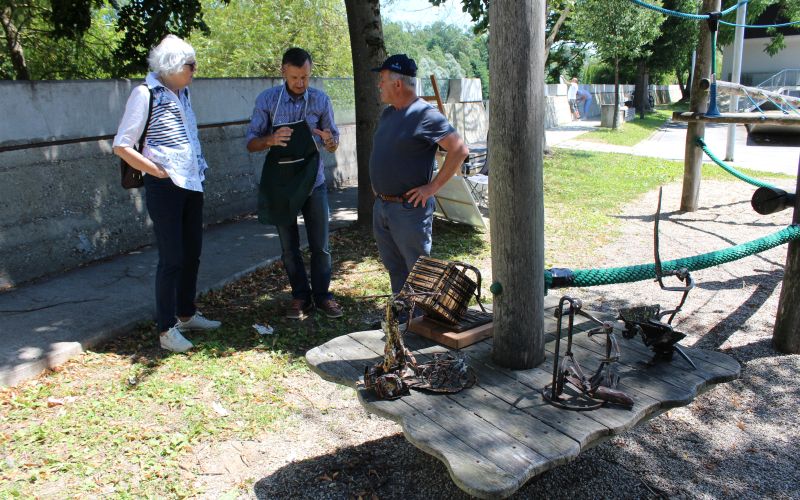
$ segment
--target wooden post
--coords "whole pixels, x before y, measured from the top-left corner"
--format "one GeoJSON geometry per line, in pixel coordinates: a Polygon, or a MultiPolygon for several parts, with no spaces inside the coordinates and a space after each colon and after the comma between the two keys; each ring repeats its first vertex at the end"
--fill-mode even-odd
{"type": "MultiPolygon", "coordinates": [[[[695,143],[696,137],[704,137],[705,124],[701,122],[688,123],[685,144],[684,174],[683,187],[680,210],[690,212],[697,211],[701,174],[702,158],[703,152],[695,143]]],[[[701,88],[701,80],[710,78],[711,70],[711,37],[707,22],[700,21],[700,34],[696,54],[695,70],[692,79],[690,106],[692,112],[704,113],[707,109],[708,92],[701,88]]],[[[720,11],[721,0],[703,0],[701,9],[701,13],[720,11]]]]}
{"type": "Polygon", "coordinates": [[[493,26],[503,26],[492,32],[489,44],[490,76],[495,83],[491,91],[492,108],[488,138],[491,161],[489,189],[491,204],[491,246],[494,299],[494,345],[492,357],[497,364],[513,369],[530,369],[544,360],[544,220],[543,197],[544,77],[545,2],[539,0],[491,1],[490,16],[493,26]]]}
{"type": "MultiPolygon", "coordinates": [[[[800,241],[792,240],[789,244],[783,282],[773,334],[773,344],[776,350],[790,354],[800,354],[800,299],[800,241]]],[[[796,196],[792,224],[800,224],[800,196],[796,196]]],[[[798,175],[796,193],[800,192],[800,160],[798,166],[798,175]]]]}
{"type": "Polygon", "coordinates": [[[434,94],[439,111],[444,115],[446,114],[445,111],[438,86],[438,84],[434,74],[430,74],[430,80],[433,88],[434,94]]]}

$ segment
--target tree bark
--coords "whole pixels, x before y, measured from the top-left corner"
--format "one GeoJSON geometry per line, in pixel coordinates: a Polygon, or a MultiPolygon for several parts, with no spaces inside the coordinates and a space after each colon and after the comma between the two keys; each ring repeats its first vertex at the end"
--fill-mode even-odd
{"type": "Polygon", "coordinates": [[[19,41],[19,32],[12,19],[12,11],[10,6],[5,6],[0,14],[0,21],[3,26],[8,53],[15,71],[17,80],[30,80],[30,74],[25,60],[23,48],[19,41]]]}
{"type": "Polygon", "coordinates": [[[687,98],[687,87],[683,81],[683,71],[677,68],[675,72],[677,82],[682,96],[682,100],[687,98]]]}
{"type": "Polygon", "coordinates": [[[635,91],[637,99],[635,105],[641,119],[645,119],[645,112],[649,110],[649,78],[647,64],[647,60],[641,59],[637,65],[637,78],[635,91]]]}
{"type": "MultiPolygon", "coordinates": [[[[703,153],[700,147],[695,142],[697,137],[704,137],[705,124],[701,122],[688,123],[685,144],[684,173],[681,203],[680,211],[692,212],[697,210],[701,177],[702,157],[703,153]]],[[[711,71],[711,36],[707,22],[699,22],[700,30],[695,62],[695,69],[692,79],[690,109],[692,113],[705,113],[708,106],[708,92],[701,88],[701,79],[709,79],[711,71]]],[[[700,12],[719,12],[721,7],[721,0],[703,0],[700,12]]]]}
{"type": "MultiPolygon", "coordinates": [[[[779,302],[773,334],[773,344],[776,350],[789,354],[800,354],[800,307],[797,306],[800,302],[800,241],[792,240],[789,244],[783,282],[779,302]]],[[[792,224],[800,224],[800,196],[796,196],[792,224]]],[[[800,161],[798,167],[798,177],[795,193],[800,192],[800,161]]]]}
{"type": "Polygon", "coordinates": [[[691,96],[691,91],[693,84],[693,70],[696,66],[692,63],[697,55],[693,53],[688,55],[688,59],[687,63],[688,65],[687,74],[687,78],[685,86],[685,91],[683,91],[682,98],[685,99],[689,99],[691,96]]]}
{"type": "Polygon", "coordinates": [[[379,0],[345,0],[350,38],[354,73],[357,153],[358,175],[358,225],[369,226],[372,222],[372,210],[374,199],[369,173],[369,162],[374,131],[383,107],[377,87],[378,75],[370,69],[380,66],[386,57],[386,52],[383,39],[379,0]]]}
{"type": "Polygon", "coordinates": [[[494,27],[503,26],[492,32],[489,43],[490,76],[494,82],[514,82],[514,84],[493,86],[489,133],[489,147],[492,165],[489,186],[492,209],[491,239],[492,269],[495,283],[494,310],[494,344],[492,358],[499,365],[513,369],[528,369],[544,361],[544,275],[543,141],[544,131],[544,49],[545,18],[544,3],[538,0],[491,1],[490,18],[494,27]]]}

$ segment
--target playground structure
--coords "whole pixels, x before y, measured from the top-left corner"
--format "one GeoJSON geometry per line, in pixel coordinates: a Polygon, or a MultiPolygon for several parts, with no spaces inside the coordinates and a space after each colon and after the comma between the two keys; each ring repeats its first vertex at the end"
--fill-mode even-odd
{"type": "MultiPolygon", "coordinates": [[[[745,0],[724,12],[720,12],[721,0],[704,0],[700,11],[708,13],[696,17],[708,21],[700,24],[700,33],[689,113],[674,112],[672,120],[688,122],[685,146],[683,192],[680,210],[686,211],[697,211],[700,182],[700,174],[704,149],[701,145],[706,123],[757,124],[784,126],[800,126],[800,112],[793,104],[800,102],[797,98],[749,87],[716,81],[716,32],[722,16],[738,8],[745,0]],[[717,103],[718,86],[728,92],[749,94],[757,92],[777,104],[781,114],[751,113],[720,113],[717,103]]],[[[800,298],[800,245],[797,240],[798,236],[793,236],[789,245],[784,281],[773,336],[773,344],[780,352],[800,353],[800,313],[792,311],[800,298]]],[[[791,228],[797,228],[800,223],[800,204],[795,199],[794,210],[791,228]]],[[[800,188],[800,159],[798,165],[798,188],[800,188]]],[[[647,5],[639,0],[630,0],[639,5],[647,5]]]]}
{"type": "MultiPolygon", "coordinates": [[[[477,374],[476,386],[453,395],[435,396],[413,392],[395,401],[385,401],[357,383],[365,365],[377,362],[385,350],[382,331],[357,332],[333,340],[306,353],[309,365],[324,378],[356,388],[359,399],[367,410],[401,423],[407,440],[443,461],[457,485],[472,495],[489,498],[509,496],[532,477],[577,457],[582,451],[672,407],[689,404],[695,396],[712,385],[739,377],[739,364],[721,353],[694,349],[677,349],[681,356],[667,354],[665,345],[677,342],[669,325],[690,289],[689,271],[715,266],[789,242],[787,264],[773,338],[774,347],[783,352],[800,352],[800,314],[792,306],[800,301],[800,204],[794,194],[775,192],[752,202],[766,210],[794,207],[793,223],[779,232],[723,250],[661,263],[657,251],[657,230],[655,263],[607,269],[571,270],[534,268],[542,262],[540,250],[528,233],[494,232],[505,214],[515,214],[504,202],[516,190],[503,177],[505,167],[520,160],[494,143],[516,116],[510,111],[528,104],[504,107],[503,96],[495,100],[489,143],[495,156],[490,174],[494,216],[492,227],[495,312],[495,337],[460,350],[477,374]],[[664,278],[671,275],[684,281],[683,298],[675,311],[643,313],[641,308],[621,312],[627,328],[642,334],[641,342],[633,334],[618,342],[619,354],[611,355],[610,340],[604,345],[576,332],[589,332],[599,322],[613,331],[615,319],[605,318],[595,321],[571,316],[567,350],[572,366],[559,356],[560,322],[566,311],[563,304],[550,296],[522,311],[505,301],[517,294],[535,295],[553,288],[591,286],[664,278]],[[613,405],[611,400],[596,397],[600,385],[587,384],[581,370],[566,368],[576,365],[601,372],[608,361],[618,364],[618,387],[633,403],[613,405]],[[559,373],[566,373],[590,400],[584,409],[550,404],[562,394],[555,389],[559,373]],[[510,255],[534,261],[533,276],[514,276],[508,273],[515,268],[497,255],[510,255]],[[519,314],[517,321],[527,321],[531,312],[542,317],[530,322],[528,338],[508,333],[511,314],[519,314]],[[508,351],[516,348],[532,354],[533,368],[508,351]],[[659,319],[666,314],[673,314],[665,324],[659,319]],[[498,120],[498,110],[510,112],[498,120]],[[647,348],[659,344],[660,350],[647,348]]],[[[688,122],[685,155],[685,170],[681,211],[697,211],[705,123],[781,122],[800,123],[797,118],[736,113],[722,114],[716,109],[717,82],[713,81],[715,32],[720,17],[736,9],[720,12],[720,0],[703,0],[702,13],[692,18],[711,22],[702,24],[690,113],[675,113],[674,120],[688,122]],[[710,107],[701,82],[706,78],[712,99],[710,107]]],[[[407,336],[406,345],[417,359],[428,361],[445,349],[419,337],[407,336]]],[[[542,213],[533,207],[534,234],[541,241],[542,228],[536,226],[542,213]]],[[[519,26],[509,17],[494,17],[496,24],[519,26]]],[[[538,24],[542,21],[540,7],[528,6],[538,24]]],[[[533,162],[534,177],[541,181],[541,163],[533,162]]],[[[541,183],[534,182],[533,198],[541,197],[541,183]]],[[[533,74],[537,73],[539,61],[532,55],[533,74]]],[[[631,2],[653,8],[638,0],[631,2]]]]}

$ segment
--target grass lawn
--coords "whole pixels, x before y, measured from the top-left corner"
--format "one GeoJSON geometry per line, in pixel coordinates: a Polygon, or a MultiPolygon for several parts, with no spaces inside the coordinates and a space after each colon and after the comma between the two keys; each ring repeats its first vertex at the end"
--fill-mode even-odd
{"type": "MultiPolygon", "coordinates": [[[[296,380],[307,371],[302,355],[310,348],[347,332],[369,329],[382,312],[382,299],[367,296],[388,293],[389,283],[370,232],[352,226],[332,233],[331,242],[334,265],[333,290],[347,312],[344,319],[331,320],[319,315],[301,322],[282,319],[282,303],[290,298],[287,280],[280,265],[269,266],[200,299],[200,308],[208,317],[223,320],[223,327],[211,333],[191,336],[197,347],[187,355],[170,355],[158,348],[154,326],[147,324],[104,346],[88,352],[51,372],[16,388],[0,388],[0,498],[29,497],[181,497],[202,494],[193,479],[199,472],[190,458],[196,449],[216,441],[256,439],[265,432],[280,431],[291,424],[305,393],[296,380]],[[274,326],[276,334],[260,337],[251,326],[256,323],[274,326]]],[[[619,222],[614,216],[623,204],[664,183],[680,179],[682,164],[649,158],[561,150],[545,162],[546,266],[586,267],[591,265],[593,251],[615,236],[619,222]]],[[[485,291],[491,282],[489,233],[469,227],[435,220],[433,253],[436,257],[466,261],[484,270],[485,291]]],[[[704,167],[703,179],[731,178],[717,167],[704,167]]],[[[252,483],[230,492],[233,497],[252,492],[252,483]]],[[[353,397],[352,393],[343,389],[343,397],[353,397]]]]}
{"type": "Polygon", "coordinates": [[[685,106],[678,104],[679,105],[657,106],[655,111],[646,114],[644,119],[637,118],[632,121],[625,123],[620,129],[616,130],[605,128],[596,129],[579,136],[575,139],[584,141],[605,143],[623,146],[633,146],[646,139],[662,126],[665,122],[671,118],[673,111],[683,110],[685,106]]]}

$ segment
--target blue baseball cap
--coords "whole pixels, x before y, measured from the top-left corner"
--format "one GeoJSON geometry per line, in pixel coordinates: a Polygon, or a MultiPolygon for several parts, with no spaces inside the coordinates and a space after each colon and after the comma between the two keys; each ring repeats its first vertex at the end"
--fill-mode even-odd
{"type": "Polygon", "coordinates": [[[417,71],[417,66],[414,60],[410,58],[405,54],[396,54],[387,58],[380,67],[374,68],[371,71],[378,72],[384,70],[388,70],[400,74],[413,77],[416,77],[417,71]]]}

